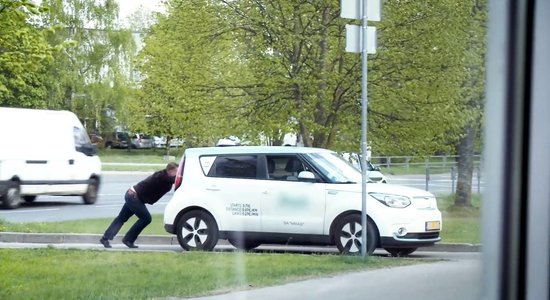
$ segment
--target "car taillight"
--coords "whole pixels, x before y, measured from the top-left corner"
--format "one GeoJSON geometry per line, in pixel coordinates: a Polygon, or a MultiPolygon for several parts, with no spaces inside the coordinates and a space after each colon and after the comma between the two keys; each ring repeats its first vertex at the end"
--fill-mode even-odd
{"type": "Polygon", "coordinates": [[[183,156],[181,160],[178,168],[174,185],[174,191],[177,190],[180,186],[182,182],[183,173],[185,161],[185,156],[183,156]]]}

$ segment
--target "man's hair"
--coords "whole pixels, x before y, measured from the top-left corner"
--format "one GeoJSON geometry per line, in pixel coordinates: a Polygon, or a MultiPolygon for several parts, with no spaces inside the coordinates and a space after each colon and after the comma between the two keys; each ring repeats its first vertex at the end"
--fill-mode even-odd
{"type": "Polygon", "coordinates": [[[180,166],[177,163],[171,162],[169,163],[168,163],[165,169],[168,171],[173,170],[178,168],[180,166]]]}

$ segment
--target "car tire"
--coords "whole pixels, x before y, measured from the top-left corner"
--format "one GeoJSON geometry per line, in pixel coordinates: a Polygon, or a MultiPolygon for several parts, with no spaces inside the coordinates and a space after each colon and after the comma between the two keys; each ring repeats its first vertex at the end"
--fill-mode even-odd
{"type": "Polygon", "coordinates": [[[94,204],[97,200],[98,188],[99,184],[97,179],[94,178],[90,179],[90,180],[85,194],[82,195],[83,201],[86,204],[94,204]]]}
{"type": "Polygon", "coordinates": [[[20,193],[20,186],[19,182],[11,182],[10,186],[7,189],[5,194],[2,198],[2,204],[3,208],[9,209],[13,209],[18,208],[22,201],[23,201],[21,196],[20,193]]]}
{"type": "Polygon", "coordinates": [[[27,203],[31,203],[35,201],[37,196],[35,195],[26,195],[28,196],[23,196],[24,201],[27,203]]]}
{"type": "Polygon", "coordinates": [[[186,213],[179,218],[176,228],[178,241],[182,248],[189,251],[195,250],[212,251],[218,242],[219,231],[215,219],[208,213],[201,210],[194,210],[186,213]]]}
{"type": "Polygon", "coordinates": [[[402,257],[407,256],[410,254],[411,254],[417,250],[417,248],[383,248],[393,257],[402,257]]]}
{"type": "MultiPolygon", "coordinates": [[[[361,246],[362,234],[361,230],[362,224],[361,216],[358,214],[349,214],[336,221],[333,233],[333,239],[340,253],[344,254],[357,255],[361,254],[361,246]]],[[[378,239],[377,229],[376,229],[374,224],[371,220],[367,219],[367,245],[366,250],[369,255],[373,253],[376,247],[378,239]]]]}
{"type": "Polygon", "coordinates": [[[253,240],[246,239],[241,237],[233,237],[228,239],[229,243],[238,249],[247,251],[250,250],[254,249],[261,245],[261,243],[257,241],[253,240]]]}

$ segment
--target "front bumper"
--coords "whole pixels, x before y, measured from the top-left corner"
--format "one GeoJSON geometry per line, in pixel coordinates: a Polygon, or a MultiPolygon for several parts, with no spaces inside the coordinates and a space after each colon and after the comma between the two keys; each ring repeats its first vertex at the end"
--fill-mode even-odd
{"type": "Polygon", "coordinates": [[[381,237],[381,247],[384,248],[390,247],[393,248],[404,248],[417,247],[430,246],[441,240],[439,231],[435,231],[431,232],[409,233],[400,237],[395,234],[391,237],[381,237]]]}

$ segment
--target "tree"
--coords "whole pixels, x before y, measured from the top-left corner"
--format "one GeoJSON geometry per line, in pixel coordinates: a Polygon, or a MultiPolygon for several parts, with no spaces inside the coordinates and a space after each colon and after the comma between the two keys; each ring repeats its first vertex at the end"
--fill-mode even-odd
{"type": "Polygon", "coordinates": [[[0,105],[4,106],[25,107],[37,107],[42,108],[46,107],[45,97],[46,91],[44,86],[45,74],[48,65],[52,62],[56,48],[48,44],[45,38],[45,34],[49,30],[37,27],[33,18],[45,12],[45,8],[26,0],[19,1],[7,0],[0,0],[0,105]]]}
{"type": "Polygon", "coordinates": [[[483,108],[485,85],[485,71],[484,67],[486,48],[486,37],[487,5],[485,0],[472,0],[468,2],[468,8],[467,13],[469,22],[466,31],[468,38],[465,46],[464,65],[464,70],[466,74],[462,87],[462,93],[463,99],[462,103],[463,121],[462,133],[457,147],[458,153],[458,174],[457,187],[454,206],[458,206],[467,207],[471,206],[472,194],[472,182],[474,167],[474,155],[476,148],[476,142],[480,140],[480,134],[482,130],[483,108]]]}
{"type": "Polygon", "coordinates": [[[233,97],[223,86],[216,83],[223,79],[228,80],[232,77],[242,75],[236,71],[240,59],[233,53],[236,47],[231,39],[218,35],[218,30],[225,27],[223,18],[219,18],[219,5],[208,1],[192,0],[194,1],[169,1],[167,16],[158,15],[158,20],[145,39],[145,45],[139,55],[139,69],[143,77],[136,95],[136,101],[129,107],[133,117],[130,121],[130,126],[138,130],[171,137],[184,137],[188,143],[200,144],[211,144],[218,137],[230,133],[231,129],[240,126],[237,119],[239,107],[239,99],[233,97]]]}
{"type": "Polygon", "coordinates": [[[46,99],[50,108],[71,110],[78,115],[89,130],[103,131],[111,118],[106,113],[119,112],[118,118],[124,118],[123,110],[125,98],[128,93],[129,79],[131,75],[131,66],[135,50],[135,45],[130,31],[121,29],[117,23],[118,13],[118,6],[115,0],[68,0],[64,1],[56,0],[44,0],[43,5],[49,7],[48,14],[41,19],[41,23],[45,26],[56,27],[56,31],[48,35],[48,39],[52,44],[65,43],[70,46],[55,54],[55,63],[48,68],[47,89],[48,93],[46,99]]]}
{"type": "MultiPolygon", "coordinates": [[[[263,137],[281,141],[282,134],[292,132],[301,135],[306,145],[351,151],[359,148],[360,121],[360,56],[344,52],[344,26],[347,21],[339,18],[339,3],[334,1],[279,0],[267,1],[179,1],[173,0],[168,2],[170,8],[150,33],[140,57],[143,79],[136,111],[140,111],[139,126],[178,135],[194,136],[203,142],[230,133],[253,141],[263,137]]],[[[369,58],[369,141],[377,153],[429,155],[436,151],[450,151],[458,131],[461,127],[460,114],[461,85],[465,77],[461,54],[467,36],[464,31],[466,19],[463,3],[450,0],[402,1],[385,2],[383,21],[379,23],[379,41],[378,54],[369,58]]]]}

